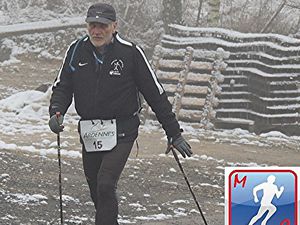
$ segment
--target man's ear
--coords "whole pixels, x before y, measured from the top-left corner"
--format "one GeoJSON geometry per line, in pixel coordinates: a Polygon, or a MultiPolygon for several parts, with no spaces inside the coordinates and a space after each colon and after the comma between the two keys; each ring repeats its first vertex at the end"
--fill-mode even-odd
{"type": "Polygon", "coordinates": [[[118,24],[117,21],[112,24],[115,32],[117,29],[118,24]]]}

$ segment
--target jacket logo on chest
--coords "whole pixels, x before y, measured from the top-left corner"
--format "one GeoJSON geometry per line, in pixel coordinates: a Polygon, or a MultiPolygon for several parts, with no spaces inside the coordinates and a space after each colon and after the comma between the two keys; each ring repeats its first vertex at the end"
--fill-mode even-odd
{"type": "Polygon", "coordinates": [[[124,65],[123,61],[120,59],[116,59],[112,61],[111,64],[111,70],[109,72],[110,75],[113,76],[120,76],[121,74],[122,68],[123,70],[124,65]]]}

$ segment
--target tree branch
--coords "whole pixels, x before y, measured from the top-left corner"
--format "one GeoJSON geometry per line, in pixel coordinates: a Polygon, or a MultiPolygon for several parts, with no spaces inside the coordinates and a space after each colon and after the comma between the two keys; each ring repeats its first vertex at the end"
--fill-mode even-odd
{"type": "Polygon", "coordinates": [[[199,4],[197,17],[196,26],[197,28],[199,26],[199,22],[202,8],[203,0],[199,0],[199,4]]]}
{"type": "Polygon", "coordinates": [[[264,33],[276,17],[278,15],[285,5],[287,0],[283,0],[283,1],[276,11],[275,12],[271,18],[266,24],[262,30],[261,29],[260,33],[264,33]]]}
{"type": "Polygon", "coordinates": [[[286,6],[291,8],[300,9],[300,6],[290,4],[286,4],[286,6]]]}

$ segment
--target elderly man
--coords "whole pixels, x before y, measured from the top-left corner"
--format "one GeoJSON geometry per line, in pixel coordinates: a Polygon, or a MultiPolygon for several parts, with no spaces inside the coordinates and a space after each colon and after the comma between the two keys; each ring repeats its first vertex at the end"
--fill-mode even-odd
{"type": "Polygon", "coordinates": [[[117,25],[115,9],[110,4],[98,3],[93,5],[88,9],[86,18],[88,35],[72,43],[67,50],[62,66],[54,83],[49,110],[50,115],[49,126],[53,132],[58,133],[63,130],[63,118],[74,97],[76,111],[81,118],[79,122],[79,130],[82,147],[83,165],[85,174],[96,210],[96,225],[118,225],[118,204],[116,194],[117,182],[129,156],[134,141],[138,135],[139,120],[138,113],[140,109],[140,105],[138,92],[141,92],[155,113],[168,138],[168,145],[177,149],[184,156],[192,156],[191,148],[181,135],[181,131],[165,92],[149,64],[142,49],[138,46],[121,38],[116,31],[117,25]]]}

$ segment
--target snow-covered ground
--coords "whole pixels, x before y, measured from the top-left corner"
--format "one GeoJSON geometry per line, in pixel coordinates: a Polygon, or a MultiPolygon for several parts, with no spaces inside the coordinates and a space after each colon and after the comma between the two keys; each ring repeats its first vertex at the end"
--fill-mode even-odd
{"type": "MultiPolygon", "coordinates": [[[[32,90],[16,93],[7,98],[0,100],[0,133],[8,140],[20,134],[30,136],[49,132],[48,124],[47,123],[49,118],[48,113],[48,106],[51,92],[50,88],[46,93],[32,90]]],[[[246,130],[239,129],[239,128],[231,130],[206,130],[197,128],[197,124],[181,123],[185,135],[189,135],[191,137],[189,141],[197,143],[203,140],[210,140],[219,143],[242,144],[262,147],[281,146],[288,146],[291,148],[296,148],[300,139],[298,136],[293,136],[289,137],[282,133],[277,131],[273,131],[257,135],[246,130]]],[[[0,148],[9,150],[14,149],[21,149],[25,151],[35,152],[41,154],[47,154],[56,153],[55,147],[55,143],[50,143],[50,140],[45,139],[40,143],[34,143],[30,146],[19,146],[12,142],[13,143],[8,142],[2,138],[0,138],[0,148]]],[[[73,104],[72,104],[65,119],[65,126],[67,131],[70,131],[70,125],[76,126],[79,117],[77,115],[73,104]]],[[[154,121],[148,121],[145,125],[141,126],[142,131],[150,133],[159,129],[159,124],[154,121]]],[[[61,153],[73,157],[80,156],[79,151],[64,151],[61,153]]],[[[65,141],[62,146],[66,147],[71,144],[65,141]]]]}
{"type": "MultiPolygon", "coordinates": [[[[56,185],[56,160],[57,148],[55,137],[48,128],[48,104],[51,91],[49,89],[46,93],[30,90],[16,93],[0,101],[0,157],[4,166],[12,165],[20,167],[14,171],[8,169],[0,173],[0,199],[4,200],[0,206],[8,213],[0,214],[3,224],[21,224],[22,219],[29,224],[49,224],[49,216],[45,219],[38,215],[39,223],[35,223],[24,215],[16,215],[11,207],[25,208],[35,211],[42,208],[47,211],[57,207],[58,199],[56,185]],[[30,179],[38,181],[37,188],[33,188],[30,179]],[[18,178],[21,183],[17,182],[12,186],[17,175],[22,175],[18,178]]],[[[122,187],[120,197],[120,203],[121,211],[119,220],[121,224],[143,224],[148,221],[172,221],[176,221],[185,218],[199,218],[197,210],[180,175],[180,171],[174,163],[172,156],[163,154],[166,139],[159,124],[153,121],[149,121],[140,128],[141,154],[137,159],[134,150],[126,166],[123,177],[120,182],[122,187]],[[163,197],[158,194],[163,187],[173,195],[163,197]],[[154,150],[151,146],[153,139],[161,146],[154,150]]],[[[222,198],[224,169],[227,166],[263,166],[280,165],[281,163],[257,158],[254,154],[270,154],[270,149],[287,149],[291,152],[297,152],[300,137],[290,137],[275,131],[259,135],[240,129],[228,130],[205,130],[197,128],[197,124],[180,123],[184,130],[184,134],[194,149],[195,154],[190,158],[184,160],[180,157],[192,180],[192,185],[200,199],[208,218],[214,221],[222,221],[224,202],[222,198]],[[213,150],[215,146],[229,146],[237,151],[243,151],[243,155],[250,154],[250,160],[243,157],[239,158],[228,158],[227,150],[220,152],[213,150]],[[200,193],[206,193],[205,197],[200,193]]],[[[88,224],[93,222],[92,204],[89,198],[81,167],[78,163],[81,159],[81,152],[76,127],[78,118],[72,104],[65,119],[65,131],[62,135],[63,182],[66,187],[63,198],[66,211],[66,224],[88,224]],[[82,209],[88,207],[89,213],[82,209]]],[[[59,214],[52,212],[52,217],[59,214]]]]}

